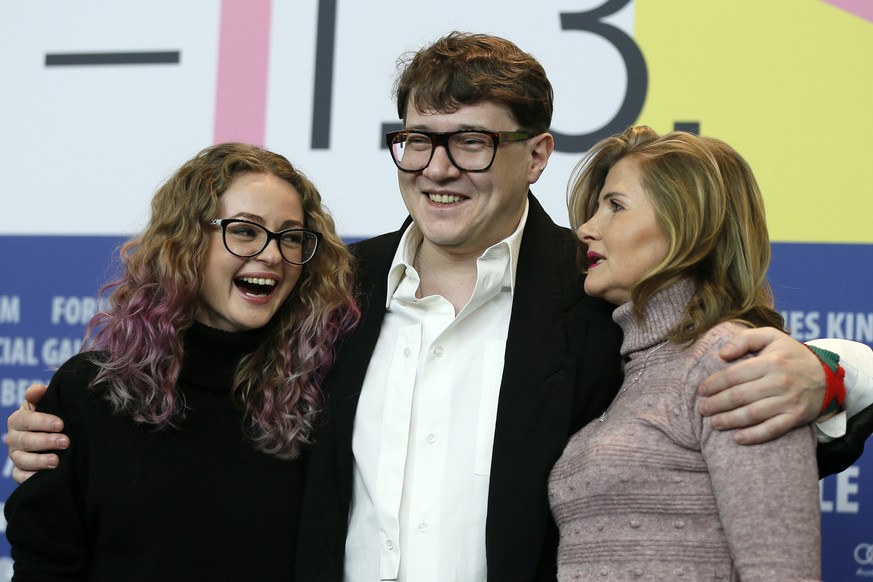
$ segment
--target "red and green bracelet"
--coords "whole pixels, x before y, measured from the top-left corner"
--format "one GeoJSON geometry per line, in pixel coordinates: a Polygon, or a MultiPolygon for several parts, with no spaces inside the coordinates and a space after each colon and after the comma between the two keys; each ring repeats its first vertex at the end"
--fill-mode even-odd
{"type": "Polygon", "coordinates": [[[817,356],[820,361],[826,377],[826,389],[821,414],[824,415],[837,412],[840,410],[845,400],[846,392],[844,381],[845,371],[839,364],[839,355],[828,350],[808,345],[807,347],[817,356]]]}

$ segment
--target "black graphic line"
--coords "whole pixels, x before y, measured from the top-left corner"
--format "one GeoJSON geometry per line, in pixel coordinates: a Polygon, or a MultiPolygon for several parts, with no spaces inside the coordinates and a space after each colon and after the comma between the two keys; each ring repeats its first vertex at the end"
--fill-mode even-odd
{"type": "Polygon", "coordinates": [[[45,66],[83,66],[106,65],[141,65],[164,64],[179,64],[181,51],[146,52],[110,52],[88,53],[63,53],[45,54],[45,66]]]}

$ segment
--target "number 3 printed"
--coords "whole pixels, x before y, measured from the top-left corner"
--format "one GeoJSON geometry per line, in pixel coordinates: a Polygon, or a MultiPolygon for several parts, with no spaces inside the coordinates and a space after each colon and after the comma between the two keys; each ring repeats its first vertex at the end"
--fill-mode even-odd
{"type": "Polygon", "coordinates": [[[614,14],[626,5],[631,0],[608,0],[600,6],[587,12],[561,13],[562,30],[575,30],[591,32],[610,42],[619,52],[625,62],[627,73],[627,88],[624,100],[619,110],[613,118],[602,127],[590,133],[573,135],[552,130],[555,140],[555,150],[566,153],[581,153],[587,151],[592,144],[601,139],[623,130],[637,120],[642,110],[647,92],[648,80],[647,67],[642,53],[633,39],[621,30],[610,24],[603,22],[601,18],[614,14]]]}

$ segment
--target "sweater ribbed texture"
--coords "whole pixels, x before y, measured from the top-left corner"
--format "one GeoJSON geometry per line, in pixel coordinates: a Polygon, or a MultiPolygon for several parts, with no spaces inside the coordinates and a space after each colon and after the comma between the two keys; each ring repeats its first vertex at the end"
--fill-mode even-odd
{"type": "Polygon", "coordinates": [[[820,573],[819,505],[814,433],[807,425],[773,442],[754,446],[736,445],[732,431],[718,432],[697,412],[699,383],[725,365],[717,351],[740,326],[728,322],[714,327],[690,346],[660,345],[680,320],[694,289],[691,283],[684,280],[651,298],[643,326],[634,321],[631,303],[618,307],[613,316],[624,332],[623,356],[627,357],[624,385],[602,421],[596,420],[572,437],[550,476],[549,494],[552,510],[560,531],[559,580],[660,580],[779,581],[819,579],[820,573]]]}

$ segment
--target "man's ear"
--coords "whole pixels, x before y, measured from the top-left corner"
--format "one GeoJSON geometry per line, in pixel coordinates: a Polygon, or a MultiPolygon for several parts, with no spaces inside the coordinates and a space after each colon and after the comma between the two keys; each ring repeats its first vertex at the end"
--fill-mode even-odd
{"type": "Polygon", "coordinates": [[[548,160],[554,149],[554,138],[550,133],[545,132],[531,138],[529,146],[531,149],[531,160],[528,177],[528,183],[532,184],[536,182],[547,166],[548,160]]]}

